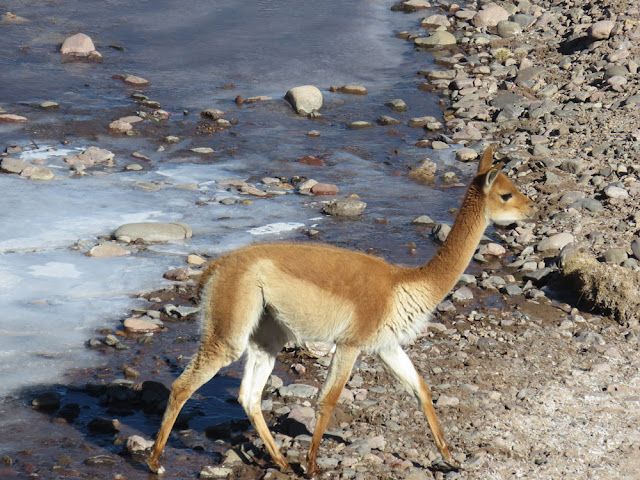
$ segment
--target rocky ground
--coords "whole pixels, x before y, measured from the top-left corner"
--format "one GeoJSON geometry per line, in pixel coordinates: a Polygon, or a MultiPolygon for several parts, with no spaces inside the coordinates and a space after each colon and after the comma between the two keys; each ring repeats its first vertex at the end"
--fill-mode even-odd
{"type": "MultiPolygon", "coordinates": [[[[470,273],[438,309],[433,327],[406,349],[432,391],[440,422],[456,458],[465,466],[461,471],[444,473],[430,467],[438,455],[429,430],[415,403],[373,357],[360,357],[320,449],[319,462],[324,478],[491,479],[517,478],[640,479],[640,368],[637,308],[622,316],[621,308],[638,299],[608,284],[609,304],[566,275],[561,262],[574,253],[598,259],[604,281],[612,271],[633,279],[639,270],[640,124],[638,65],[640,61],[640,10],[633,1],[548,1],[458,5],[441,2],[429,9],[423,0],[411,0],[393,9],[425,12],[423,24],[399,35],[425,49],[434,41],[447,47],[434,50],[440,68],[425,72],[421,89],[440,93],[445,119],[413,118],[410,125],[425,131],[418,145],[439,149],[465,144],[455,155],[461,162],[474,160],[487,144],[495,144],[506,171],[538,205],[538,221],[499,230],[504,244],[482,244],[470,273]]],[[[70,374],[70,385],[37,397],[30,438],[34,448],[5,455],[0,476],[47,478],[146,478],[143,449],[159,424],[166,388],[196,348],[198,332],[191,309],[196,268],[170,273],[177,285],[149,296],[153,309],[131,313],[142,320],[119,331],[104,331],[89,344],[103,352],[108,367],[70,374]],[[161,329],[153,333],[134,333],[135,328],[161,329]]],[[[163,457],[168,478],[294,478],[271,468],[261,441],[242,418],[202,430],[188,428],[207,398],[196,396],[193,410],[180,421],[163,457]]],[[[303,463],[313,419],[314,394],[326,374],[329,358],[303,349],[285,350],[262,404],[280,446],[292,463],[303,463]]],[[[436,173],[428,159],[411,171],[414,177],[456,182],[452,172],[436,173]]],[[[377,121],[388,126],[394,118],[377,121]]]]}

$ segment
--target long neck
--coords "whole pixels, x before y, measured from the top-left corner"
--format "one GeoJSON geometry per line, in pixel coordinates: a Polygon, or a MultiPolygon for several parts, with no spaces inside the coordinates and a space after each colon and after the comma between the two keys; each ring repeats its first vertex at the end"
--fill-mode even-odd
{"type": "Polygon", "coordinates": [[[473,182],[467,192],[466,196],[451,230],[444,244],[433,258],[426,264],[419,268],[421,275],[428,281],[434,295],[441,301],[455,285],[467,267],[473,256],[485,230],[488,225],[485,213],[485,200],[479,186],[473,182]]]}

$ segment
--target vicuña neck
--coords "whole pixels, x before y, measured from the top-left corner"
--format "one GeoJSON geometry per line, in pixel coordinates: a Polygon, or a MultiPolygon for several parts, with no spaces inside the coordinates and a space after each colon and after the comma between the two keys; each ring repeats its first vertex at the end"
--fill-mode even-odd
{"type": "Polygon", "coordinates": [[[420,267],[423,276],[427,278],[436,295],[442,300],[455,285],[467,267],[473,256],[485,230],[488,225],[485,214],[485,200],[479,186],[472,182],[452,228],[443,245],[433,258],[426,264],[420,267]]]}

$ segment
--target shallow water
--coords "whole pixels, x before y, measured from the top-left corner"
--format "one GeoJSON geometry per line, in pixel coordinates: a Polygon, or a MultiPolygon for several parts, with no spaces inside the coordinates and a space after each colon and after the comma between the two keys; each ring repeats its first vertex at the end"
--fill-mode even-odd
{"type": "Polygon", "coordinates": [[[60,177],[52,182],[31,182],[13,175],[0,174],[4,205],[0,227],[0,299],[4,306],[0,322],[0,395],[9,394],[19,387],[57,381],[69,366],[91,365],[96,355],[85,350],[84,342],[96,328],[113,325],[135,306],[145,306],[136,294],[163,285],[161,274],[169,268],[185,266],[185,254],[213,255],[255,241],[304,240],[303,228],[318,228],[320,241],[373,251],[397,263],[419,264],[434,252],[423,229],[408,225],[414,217],[427,213],[437,220],[452,220],[446,210],[458,204],[462,188],[443,189],[416,184],[397,174],[428,155],[445,169],[453,169],[452,152],[438,153],[412,146],[422,133],[405,125],[409,117],[440,114],[436,96],[416,90],[420,79],[413,73],[431,64],[429,53],[414,51],[411,44],[395,38],[397,31],[416,28],[418,16],[390,12],[390,1],[324,2],[263,1],[259,2],[194,1],[185,9],[174,2],[70,1],[31,2],[6,1],[2,7],[31,21],[23,25],[0,25],[4,45],[0,55],[0,107],[30,119],[26,125],[0,124],[0,146],[22,145],[24,160],[37,158],[60,177]],[[321,212],[322,198],[290,195],[227,206],[214,202],[201,206],[195,203],[237,195],[215,184],[221,179],[300,175],[339,185],[342,194],[357,194],[369,204],[363,218],[345,220],[326,217],[321,212]],[[102,236],[110,236],[119,225],[134,221],[182,221],[192,226],[195,236],[187,242],[151,246],[142,252],[118,259],[96,259],[83,255],[102,236]],[[170,121],[137,125],[133,137],[108,134],[108,122],[143,109],[129,98],[133,92],[144,93],[172,114],[170,121]],[[93,145],[116,152],[116,167],[95,169],[104,174],[71,178],[63,155],[93,145]],[[282,98],[288,89],[301,84],[316,84],[324,93],[323,119],[313,121],[295,115],[282,98]],[[89,34],[105,59],[100,64],[64,59],[56,50],[65,37],[78,32],[89,34]],[[197,114],[205,108],[220,108],[239,121],[231,130],[210,135],[198,134],[198,127],[205,121],[197,114]],[[385,113],[403,121],[392,135],[388,126],[356,131],[344,127],[351,120],[374,120],[385,113]],[[328,86],[348,83],[365,85],[370,93],[363,97],[328,92],[328,86]],[[152,86],[136,89],[110,77],[125,73],[146,77],[152,86]],[[239,106],[232,101],[237,96],[270,95],[273,101],[239,106]],[[400,97],[411,107],[407,113],[393,113],[383,102],[400,97]],[[327,166],[314,168],[295,161],[305,155],[322,156],[327,166]],[[141,182],[164,182],[160,191],[146,191],[138,187],[141,182]],[[60,109],[44,111],[37,107],[44,99],[59,102],[60,109]],[[212,155],[198,155],[188,149],[208,145],[217,151],[212,155]],[[125,172],[123,167],[136,161],[145,167],[141,172],[125,172]],[[181,140],[176,146],[162,143],[164,135],[178,135],[181,140]],[[152,159],[145,163],[129,157],[136,150],[152,159]],[[420,244],[415,257],[406,246],[410,241],[420,244]],[[319,139],[305,135],[311,128],[320,131],[319,139]],[[373,221],[383,217],[387,224],[373,221]]]}

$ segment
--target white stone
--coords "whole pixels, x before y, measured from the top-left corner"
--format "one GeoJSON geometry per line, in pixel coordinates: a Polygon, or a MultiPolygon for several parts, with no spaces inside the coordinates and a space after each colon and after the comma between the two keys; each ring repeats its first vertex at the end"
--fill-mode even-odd
{"type": "Polygon", "coordinates": [[[138,435],[134,435],[126,439],[126,449],[131,453],[143,452],[150,449],[153,445],[154,441],[150,440],[146,440],[146,439],[138,435]]]}
{"type": "Polygon", "coordinates": [[[301,115],[307,115],[314,111],[318,110],[322,107],[323,101],[323,96],[321,92],[317,87],[310,85],[305,85],[292,88],[286,93],[285,98],[292,106],[297,113],[301,115]]]}
{"type": "Polygon", "coordinates": [[[456,151],[456,158],[458,161],[467,162],[475,160],[478,156],[478,154],[474,149],[468,148],[462,148],[456,151]]]}
{"type": "Polygon", "coordinates": [[[63,54],[88,55],[96,51],[93,42],[90,37],[82,33],[79,33],[65,39],[62,45],[60,51],[63,54]]]}

